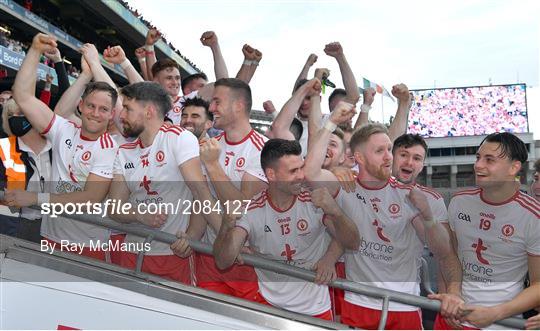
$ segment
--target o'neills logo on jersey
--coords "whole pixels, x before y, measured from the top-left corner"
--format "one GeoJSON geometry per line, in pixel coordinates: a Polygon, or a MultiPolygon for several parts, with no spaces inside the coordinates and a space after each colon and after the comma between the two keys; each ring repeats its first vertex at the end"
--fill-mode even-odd
{"type": "Polygon", "coordinates": [[[135,168],[133,163],[131,162],[126,163],[124,165],[124,169],[133,169],[135,168]]]}
{"type": "Polygon", "coordinates": [[[485,265],[490,265],[489,261],[482,256],[482,252],[487,250],[487,247],[483,245],[483,243],[482,239],[479,238],[477,242],[472,244],[471,248],[475,248],[476,255],[479,262],[485,265]]]}
{"type": "Polygon", "coordinates": [[[87,151],[83,153],[81,157],[82,160],[84,161],[88,161],[91,157],[91,152],[89,151],[87,151]]]}
{"type": "Polygon", "coordinates": [[[485,218],[489,218],[493,220],[497,219],[496,218],[494,214],[490,213],[485,213],[481,212],[480,215],[480,216],[485,218]]]}
{"type": "Polygon", "coordinates": [[[376,232],[380,240],[387,242],[391,242],[391,240],[384,234],[383,229],[379,224],[378,220],[374,220],[372,224],[376,229],[376,232]]]}
{"type": "Polygon", "coordinates": [[[245,158],[241,157],[236,160],[236,167],[238,168],[242,168],[245,164],[245,158]]]}
{"type": "Polygon", "coordinates": [[[277,220],[278,225],[279,224],[283,223],[287,223],[291,221],[290,217],[285,217],[287,218],[282,218],[277,220]]]}

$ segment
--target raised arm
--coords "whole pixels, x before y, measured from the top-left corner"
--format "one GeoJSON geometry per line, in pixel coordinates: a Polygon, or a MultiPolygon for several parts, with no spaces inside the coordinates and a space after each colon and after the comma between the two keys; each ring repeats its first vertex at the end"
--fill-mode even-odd
{"type": "MultiPolygon", "coordinates": [[[[310,110],[308,118],[308,146],[313,137],[320,128],[321,128],[322,124],[321,98],[320,94],[316,94],[310,97],[310,110]]],[[[330,73],[328,69],[324,68],[317,68],[315,71],[315,78],[322,82],[324,77],[325,78],[329,77],[330,73]]]]}
{"type": "Polygon", "coordinates": [[[313,188],[322,187],[326,187],[333,194],[339,190],[339,182],[333,173],[327,170],[322,168],[326,155],[327,148],[330,137],[339,124],[348,122],[355,115],[355,109],[353,105],[341,101],[330,115],[329,121],[318,131],[308,148],[308,153],[305,160],[304,167],[304,174],[306,179],[313,188]]]}
{"type": "Polygon", "coordinates": [[[346,96],[345,100],[349,103],[356,105],[360,97],[357,83],[353,73],[345,57],[342,46],[339,42],[334,42],[326,45],[324,51],[327,55],[335,58],[338,63],[342,77],[345,90],[346,90],[346,96]]]}
{"type": "Polygon", "coordinates": [[[201,43],[205,46],[210,47],[213,56],[214,64],[214,69],[216,80],[223,78],[229,78],[227,67],[220,48],[217,35],[212,31],[207,31],[202,34],[200,39],[201,43]]]}
{"type": "Polygon", "coordinates": [[[92,80],[92,72],[88,64],[84,58],[84,56],[81,56],[81,72],[79,76],[73,84],[63,93],[54,110],[55,113],[60,116],[76,123],[80,124],[81,120],[76,114],[77,106],[85,89],[87,84],[92,80]]]}
{"type": "Polygon", "coordinates": [[[93,75],[94,81],[100,81],[108,83],[112,87],[116,88],[116,86],[101,64],[98,52],[94,44],[86,43],[81,47],[81,51],[91,70],[93,75]]]}
{"type": "MultiPolygon", "coordinates": [[[[52,52],[45,52],[44,55],[54,63],[55,71],[57,75],[58,85],[58,95],[62,95],[70,86],[69,80],[65,66],[59,50],[57,48],[52,52]]],[[[50,107],[54,108],[54,104],[50,107]]]]}
{"type": "Polygon", "coordinates": [[[317,60],[318,59],[317,55],[312,53],[308,57],[308,58],[296,80],[293,86],[293,92],[294,94],[294,89],[301,80],[306,79],[307,79],[309,71],[309,70],[314,64],[317,60]]]}
{"type": "Polygon", "coordinates": [[[35,129],[41,132],[49,125],[54,115],[50,108],[41,101],[35,97],[35,92],[37,73],[37,69],[40,57],[45,51],[52,52],[57,46],[55,37],[39,33],[33,39],[32,44],[16,76],[13,88],[13,97],[15,101],[20,107],[26,117],[35,129]]]}
{"type": "Polygon", "coordinates": [[[139,82],[143,82],[144,80],[131,63],[127,58],[124,51],[121,46],[117,46],[111,47],[110,46],[104,50],[103,55],[104,58],[107,62],[120,65],[128,79],[129,83],[131,84],[139,82]]]}
{"type": "Polygon", "coordinates": [[[152,67],[157,61],[154,48],[155,43],[161,39],[161,35],[158,30],[154,29],[149,29],[146,36],[145,46],[144,46],[146,58],[146,63],[149,80],[153,80],[152,70],[151,72],[152,67]]]}
{"type": "Polygon", "coordinates": [[[283,139],[294,140],[294,136],[290,131],[290,126],[304,99],[304,98],[314,96],[319,94],[321,90],[320,80],[316,79],[312,79],[301,86],[285,104],[273,122],[271,128],[273,137],[283,139]]]}
{"type": "Polygon", "coordinates": [[[146,51],[145,51],[144,47],[140,47],[135,50],[135,55],[138,61],[140,70],[143,77],[145,81],[149,81],[150,79],[148,73],[148,69],[146,65],[146,51]]]}
{"type": "Polygon", "coordinates": [[[364,125],[369,123],[369,112],[372,106],[376,92],[375,89],[370,87],[363,90],[363,102],[360,108],[360,113],[354,126],[354,130],[364,125]]]}
{"type": "Polygon", "coordinates": [[[242,52],[244,56],[244,60],[236,76],[239,79],[249,84],[256,70],[259,63],[260,59],[262,59],[262,53],[247,44],[245,44],[242,49],[242,52]]]}
{"type": "Polygon", "coordinates": [[[398,99],[398,107],[394,118],[389,128],[389,137],[392,142],[401,135],[406,133],[407,127],[407,123],[408,113],[411,107],[412,97],[409,92],[408,87],[404,84],[398,84],[393,86],[392,90],[392,94],[398,99]]]}

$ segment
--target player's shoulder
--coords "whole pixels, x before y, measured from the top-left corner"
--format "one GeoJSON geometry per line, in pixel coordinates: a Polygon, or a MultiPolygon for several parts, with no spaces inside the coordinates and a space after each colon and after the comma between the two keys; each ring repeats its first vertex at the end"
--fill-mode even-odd
{"type": "Polygon", "coordinates": [[[540,219],[540,202],[539,202],[535,199],[527,194],[520,191],[516,194],[514,201],[520,205],[526,213],[530,214],[536,218],[537,220],[540,219]]]}
{"type": "Polygon", "coordinates": [[[451,198],[451,202],[457,200],[467,199],[475,196],[479,197],[481,192],[481,188],[474,188],[470,189],[467,189],[458,191],[453,194],[451,198]]]}
{"type": "Polygon", "coordinates": [[[168,124],[170,123],[164,123],[160,128],[159,130],[165,135],[167,136],[170,135],[175,136],[179,136],[183,133],[187,131],[187,130],[178,125],[168,124]]]}
{"type": "Polygon", "coordinates": [[[259,151],[260,152],[264,146],[264,145],[268,139],[268,138],[262,135],[256,131],[252,130],[249,135],[249,141],[253,147],[259,151]]]}
{"type": "Polygon", "coordinates": [[[100,136],[97,140],[96,142],[100,149],[105,150],[109,150],[118,148],[119,146],[109,133],[106,132],[100,136]]]}
{"type": "Polygon", "coordinates": [[[407,193],[414,187],[410,184],[405,184],[400,182],[394,177],[390,177],[388,185],[391,189],[394,189],[401,192],[407,192],[407,193]]]}
{"type": "Polygon", "coordinates": [[[443,196],[438,192],[432,188],[428,187],[418,184],[414,185],[420,190],[423,192],[424,192],[429,196],[437,200],[442,199],[443,199],[443,196]]]}
{"type": "Polygon", "coordinates": [[[312,199],[311,196],[311,192],[307,190],[302,189],[300,193],[297,197],[297,198],[300,202],[304,202],[311,203],[312,199]]]}
{"type": "Polygon", "coordinates": [[[249,212],[254,212],[255,210],[259,210],[264,208],[268,202],[268,195],[267,190],[264,190],[254,196],[250,202],[249,206],[247,210],[249,212]]]}
{"type": "Polygon", "coordinates": [[[119,146],[119,150],[133,150],[139,148],[137,147],[142,147],[142,144],[139,138],[134,141],[125,143],[119,146]]]}

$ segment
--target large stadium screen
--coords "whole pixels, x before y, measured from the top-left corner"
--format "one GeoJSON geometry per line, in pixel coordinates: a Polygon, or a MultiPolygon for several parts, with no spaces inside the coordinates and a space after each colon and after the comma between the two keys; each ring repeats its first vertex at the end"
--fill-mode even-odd
{"type": "Polygon", "coordinates": [[[419,134],[426,137],[473,136],[505,131],[506,132],[519,133],[528,132],[528,123],[526,99],[526,84],[512,85],[456,88],[421,90],[412,91],[414,98],[408,120],[408,132],[419,134]]]}

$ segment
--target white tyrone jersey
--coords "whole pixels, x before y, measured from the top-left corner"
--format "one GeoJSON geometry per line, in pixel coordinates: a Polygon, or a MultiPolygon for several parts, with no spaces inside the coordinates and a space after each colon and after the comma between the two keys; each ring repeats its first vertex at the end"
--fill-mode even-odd
{"type": "Polygon", "coordinates": [[[463,270],[462,295],[467,304],[487,306],[491,306],[511,300],[523,289],[523,280],[528,269],[527,255],[540,256],[540,204],[533,198],[519,191],[510,199],[504,203],[496,204],[491,204],[483,199],[481,188],[459,192],[453,197],[449,206],[449,222],[451,229],[455,232],[458,243],[458,254],[463,270]]]}
{"type": "MultiPolygon", "coordinates": [[[[272,204],[267,191],[263,191],[254,197],[249,206],[247,213],[237,222],[237,226],[242,228],[248,233],[248,240],[251,248],[266,258],[280,261],[306,269],[310,270],[326,251],[330,240],[323,222],[323,212],[312,204],[310,195],[307,191],[301,193],[287,210],[280,210],[272,204]]],[[[330,310],[330,301],[328,287],[305,281],[292,277],[261,269],[255,268],[258,277],[261,294],[271,304],[291,311],[311,315],[317,315],[330,310]]]]}
{"type": "MultiPolygon", "coordinates": [[[[420,259],[423,249],[423,245],[416,233],[411,221],[415,218],[418,212],[406,202],[406,196],[410,191],[410,187],[402,184],[391,178],[384,188],[378,189],[364,188],[359,182],[354,192],[348,193],[341,189],[336,200],[343,210],[354,222],[358,228],[361,239],[361,244],[358,251],[346,251],[345,256],[345,266],[347,279],[368,285],[415,295],[419,295],[419,277],[420,259]]],[[[382,300],[349,292],[345,292],[345,301],[357,305],[378,310],[382,309],[382,300]]],[[[391,301],[388,308],[392,311],[415,311],[419,308],[391,301]]]]}
{"type": "MultiPolygon", "coordinates": [[[[104,178],[112,178],[114,161],[118,146],[108,133],[104,133],[96,140],[92,140],[83,136],[79,126],[55,114],[48,126],[42,133],[53,145],[52,181],[50,189],[51,193],[64,194],[83,190],[87,178],[91,173],[104,178]]],[[[56,242],[67,240],[72,243],[85,243],[88,248],[90,241],[107,240],[109,235],[109,229],[59,217],[54,219],[47,216],[42,219],[41,235],[56,242]]]]}
{"type": "Polygon", "coordinates": [[[172,109],[168,111],[166,115],[172,122],[175,125],[180,125],[182,112],[186,99],[190,99],[195,97],[198,95],[198,91],[193,91],[193,92],[187,95],[181,96],[177,96],[175,100],[173,101],[173,105],[172,109]]]}
{"type": "Polygon", "coordinates": [[[445,204],[444,199],[441,194],[431,188],[426,187],[415,183],[415,187],[422,191],[426,197],[430,207],[433,217],[436,222],[441,222],[448,223],[448,212],[445,204]]]}
{"type": "MultiPolygon", "coordinates": [[[[240,190],[243,176],[247,173],[267,183],[267,180],[260,163],[260,155],[263,147],[268,139],[252,129],[240,142],[232,142],[228,141],[225,132],[215,137],[218,141],[221,150],[219,158],[219,162],[225,173],[230,179],[233,185],[240,190]]],[[[216,234],[211,227],[208,226],[204,240],[212,245],[216,237],[216,234]]],[[[216,196],[213,184],[209,180],[209,185],[215,198],[216,196]]]]}
{"type": "MultiPolygon", "coordinates": [[[[122,174],[130,191],[130,202],[135,206],[141,204],[148,204],[165,206],[167,204],[176,208],[172,211],[167,211],[168,217],[166,222],[159,230],[175,235],[179,230],[186,231],[188,224],[190,207],[192,199],[192,194],[180,172],[179,166],[191,159],[199,156],[199,150],[198,141],[192,133],[177,126],[172,126],[165,123],[160,129],[154,139],[152,145],[144,148],[139,138],[135,142],[121,145],[115,163],[115,174],[122,174]]],[[[153,240],[150,251],[146,255],[172,255],[169,245],[153,240]]],[[[144,238],[128,234],[125,240],[126,243],[144,243],[144,238]]]]}

